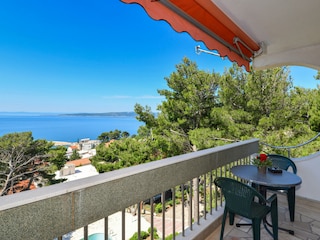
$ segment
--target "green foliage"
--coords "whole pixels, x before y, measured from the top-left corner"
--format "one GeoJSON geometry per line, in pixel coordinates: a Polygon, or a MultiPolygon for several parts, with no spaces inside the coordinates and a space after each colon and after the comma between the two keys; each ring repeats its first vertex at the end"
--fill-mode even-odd
{"type": "Polygon", "coordinates": [[[170,200],[166,202],[166,206],[167,205],[171,207],[173,206],[173,200],[170,200]]]}
{"type": "MultiPolygon", "coordinates": [[[[274,146],[292,146],[302,143],[316,135],[316,132],[320,131],[320,90],[305,89],[300,87],[293,87],[290,75],[290,69],[286,67],[248,72],[234,64],[221,75],[214,72],[210,73],[198,69],[197,64],[184,57],[181,63],[177,64],[175,71],[165,78],[168,87],[157,92],[166,99],[157,107],[158,113],[154,114],[149,106],[135,105],[136,118],[145,124],[138,129],[138,135],[133,138],[123,139],[119,130],[101,134],[100,139],[104,141],[112,139],[118,139],[108,147],[101,145],[97,148],[97,155],[91,160],[100,173],[121,168],[178,155],[198,150],[205,149],[251,138],[260,138],[261,141],[274,146]]],[[[292,157],[305,156],[318,150],[316,142],[290,152],[292,157]]],[[[261,150],[270,153],[284,153],[263,145],[261,150]]]]}
{"type": "Polygon", "coordinates": [[[203,71],[198,70],[197,65],[186,58],[184,58],[182,63],[176,66],[177,71],[172,73],[169,78],[165,78],[170,89],[158,90],[158,93],[167,99],[158,107],[163,118],[165,120],[170,123],[176,123],[175,130],[179,129],[186,134],[190,130],[205,126],[210,123],[209,118],[212,107],[218,104],[217,92],[220,75],[215,73],[211,74],[203,71]]]}
{"type": "MultiPolygon", "coordinates": [[[[157,232],[157,228],[155,226],[153,229],[153,235],[154,239],[159,239],[159,236],[157,232]]],[[[148,232],[151,236],[151,228],[152,227],[148,228],[148,232]]]]}
{"type": "Polygon", "coordinates": [[[99,145],[96,149],[96,155],[91,158],[92,163],[96,168],[98,172],[105,172],[140,164],[160,159],[164,157],[161,151],[155,146],[155,142],[150,139],[140,139],[136,138],[123,138],[114,142],[107,146],[104,144],[99,145]]]}
{"type": "Polygon", "coordinates": [[[172,240],[174,235],[175,236],[176,236],[180,233],[176,232],[173,236],[173,234],[171,234],[165,237],[165,240],[172,240]]]}
{"type": "Polygon", "coordinates": [[[109,142],[111,140],[119,140],[121,138],[127,138],[131,135],[126,131],[123,132],[117,129],[113,131],[105,132],[102,133],[98,136],[98,140],[101,140],[103,142],[109,142]]]}
{"type": "Polygon", "coordinates": [[[131,240],[137,240],[144,239],[148,239],[146,238],[150,236],[151,235],[147,232],[143,231],[141,231],[140,235],[140,239],[138,237],[138,233],[137,232],[135,233],[134,234],[130,239],[131,240]]]}
{"type": "Polygon", "coordinates": [[[147,128],[150,129],[157,126],[157,122],[155,117],[151,110],[151,109],[149,106],[143,107],[139,104],[135,104],[134,109],[134,110],[137,115],[136,117],[138,121],[141,121],[145,123],[147,128]]]}
{"type": "MultiPolygon", "coordinates": [[[[154,114],[149,106],[135,105],[136,118],[145,124],[138,129],[138,135],[130,137],[129,132],[117,130],[102,133],[98,138],[103,143],[96,147],[97,154],[91,159],[92,163],[100,173],[140,164],[203,149],[209,148],[251,138],[259,138],[261,142],[267,143],[274,146],[296,146],[315,136],[320,130],[320,89],[307,89],[300,87],[293,87],[290,71],[287,67],[248,72],[234,64],[221,75],[214,72],[206,72],[198,69],[197,64],[184,57],[181,63],[177,64],[175,71],[165,78],[168,87],[157,92],[166,99],[157,107],[158,113],[154,114]],[[111,140],[116,140],[106,145],[111,140]]],[[[65,154],[67,150],[63,147],[53,148],[53,144],[44,140],[34,140],[30,132],[9,134],[0,138],[0,188],[4,189],[3,194],[20,179],[27,179],[34,180],[36,171],[43,185],[56,183],[53,177],[55,171],[62,168],[67,160],[65,154]],[[11,171],[9,165],[14,163],[15,169],[11,171]]],[[[320,140],[316,140],[305,146],[293,149],[290,153],[291,157],[302,157],[318,151],[320,140]]],[[[263,145],[260,150],[269,153],[276,153],[287,155],[287,150],[276,149],[263,145]]],[[[182,191],[176,191],[177,198],[182,195],[182,191]]],[[[78,159],[74,151],[71,159],[78,159]]],[[[158,212],[162,211],[162,207],[158,206],[158,212]]],[[[320,79],[319,71],[315,78],[320,79]]]]}
{"type": "Polygon", "coordinates": [[[158,213],[162,213],[162,205],[163,204],[159,203],[158,204],[157,203],[155,207],[155,211],[158,215],[158,213]]]}
{"type": "MultiPolygon", "coordinates": [[[[6,134],[0,138],[0,190],[1,188],[0,196],[10,193],[15,193],[16,190],[15,185],[22,180],[29,180],[28,185],[25,190],[29,190],[34,180],[36,179],[40,182],[39,185],[48,185],[57,182],[53,179],[55,175],[52,170],[56,168],[51,168],[53,163],[58,168],[64,160],[59,158],[61,152],[63,154],[63,149],[59,148],[54,151],[52,149],[53,143],[42,140],[34,140],[31,132],[23,132],[19,133],[6,134]]],[[[59,180],[59,182],[64,180],[59,180]]]]}
{"type": "Polygon", "coordinates": [[[314,131],[320,132],[320,89],[319,86],[315,95],[315,98],[313,99],[313,103],[311,108],[309,112],[310,114],[310,121],[311,129],[314,131]]]}
{"type": "Polygon", "coordinates": [[[51,148],[49,151],[50,156],[49,160],[53,165],[57,167],[57,170],[59,170],[64,166],[68,159],[67,159],[66,155],[66,151],[67,149],[63,146],[57,146],[59,147],[51,148]]]}
{"type": "Polygon", "coordinates": [[[262,154],[258,155],[256,158],[252,159],[254,160],[252,161],[253,165],[260,167],[271,167],[272,165],[272,160],[269,158],[268,158],[267,154],[262,154]]]}
{"type": "MultiPolygon", "coordinates": [[[[189,137],[193,145],[197,146],[197,150],[200,150],[225,144],[226,140],[222,138],[222,131],[218,131],[214,129],[206,128],[198,128],[200,129],[196,129],[189,131],[189,137]]],[[[229,141],[231,142],[236,141],[231,139],[229,141]]]]}
{"type": "MultiPolygon", "coordinates": [[[[151,234],[151,228],[148,228],[148,232],[142,231],[141,231],[140,235],[140,239],[147,239],[151,234]]],[[[153,238],[155,239],[159,239],[159,234],[158,236],[157,229],[155,228],[153,228],[153,238]]],[[[139,240],[137,231],[130,239],[131,240],[139,240]]]]}
{"type": "Polygon", "coordinates": [[[81,157],[77,150],[75,148],[72,152],[72,155],[70,156],[70,160],[76,160],[81,158],[81,157]]]}
{"type": "Polygon", "coordinates": [[[225,72],[222,76],[219,82],[219,89],[218,94],[221,105],[228,109],[238,109],[247,110],[247,105],[249,98],[247,91],[246,91],[249,72],[248,74],[244,69],[239,67],[234,63],[233,66],[227,70],[225,72]]]}

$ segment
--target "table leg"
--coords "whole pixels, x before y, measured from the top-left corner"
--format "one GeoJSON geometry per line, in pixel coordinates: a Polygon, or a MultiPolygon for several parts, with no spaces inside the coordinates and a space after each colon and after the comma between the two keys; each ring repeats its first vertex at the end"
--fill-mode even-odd
{"type": "MultiPolygon", "coordinates": [[[[261,194],[266,198],[267,192],[267,188],[265,186],[259,185],[257,186],[256,186],[261,194]]],[[[272,235],[273,235],[271,231],[269,230],[267,226],[272,227],[272,224],[268,222],[266,218],[264,218],[263,221],[264,226],[268,233],[272,235]]],[[[292,230],[280,227],[277,228],[280,230],[285,231],[292,235],[294,235],[294,231],[292,230]]]]}
{"type": "MultiPolygon", "coordinates": [[[[268,219],[264,219],[263,222],[265,228],[269,233],[269,234],[273,235],[271,231],[269,230],[267,226],[272,227],[272,223],[271,225],[267,220],[268,219]]],[[[294,231],[289,229],[278,227],[279,230],[285,231],[292,235],[294,235],[294,231]]]]}

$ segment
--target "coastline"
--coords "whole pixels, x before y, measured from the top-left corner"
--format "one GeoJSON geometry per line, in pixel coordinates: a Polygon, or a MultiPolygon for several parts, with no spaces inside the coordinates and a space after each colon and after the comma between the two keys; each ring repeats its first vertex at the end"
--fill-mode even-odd
{"type": "Polygon", "coordinates": [[[72,142],[58,141],[51,141],[53,142],[55,146],[63,146],[75,144],[72,142]]]}

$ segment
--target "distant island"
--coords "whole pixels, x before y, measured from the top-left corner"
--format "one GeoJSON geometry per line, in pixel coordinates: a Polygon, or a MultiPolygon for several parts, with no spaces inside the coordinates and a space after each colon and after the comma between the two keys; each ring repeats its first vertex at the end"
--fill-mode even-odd
{"type": "Polygon", "coordinates": [[[118,117],[136,117],[137,114],[134,112],[108,112],[104,113],[77,113],[61,114],[59,115],[66,116],[101,116],[118,117]]]}
{"type": "MultiPolygon", "coordinates": [[[[136,113],[132,111],[130,112],[115,112],[95,113],[84,113],[86,112],[80,113],[73,113],[45,112],[1,112],[0,110],[0,116],[18,116],[16,117],[23,116],[88,116],[88,117],[92,116],[118,117],[136,117],[137,115],[136,113]]],[[[153,113],[155,117],[160,113],[157,112],[155,112],[153,113]]]]}

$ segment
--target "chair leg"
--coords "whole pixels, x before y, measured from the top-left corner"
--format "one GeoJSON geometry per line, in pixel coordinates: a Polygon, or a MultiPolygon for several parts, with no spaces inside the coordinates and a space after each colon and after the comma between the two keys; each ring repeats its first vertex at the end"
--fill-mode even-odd
{"type": "Polygon", "coordinates": [[[229,224],[231,225],[235,224],[234,223],[235,214],[229,211],[229,224]]]}
{"type": "Polygon", "coordinates": [[[261,230],[261,219],[252,219],[252,223],[253,237],[254,240],[260,240],[261,230]]]}
{"type": "Polygon", "coordinates": [[[224,235],[224,231],[225,225],[227,214],[228,212],[226,208],[225,207],[224,212],[222,222],[220,234],[220,240],[223,240],[224,235]]]}
{"type": "Polygon", "coordinates": [[[294,222],[295,214],[295,187],[292,187],[288,189],[287,196],[289,210],[290,216],[290,221],[293,222],[294,222]]]}
{"type": "Polygon", "coordinates": [[[274,201],[274,202],[271,207],[271,220],[272,224],[273,236],[274,240],[278,240],[278,211],[277,201],[274,201]]]}

